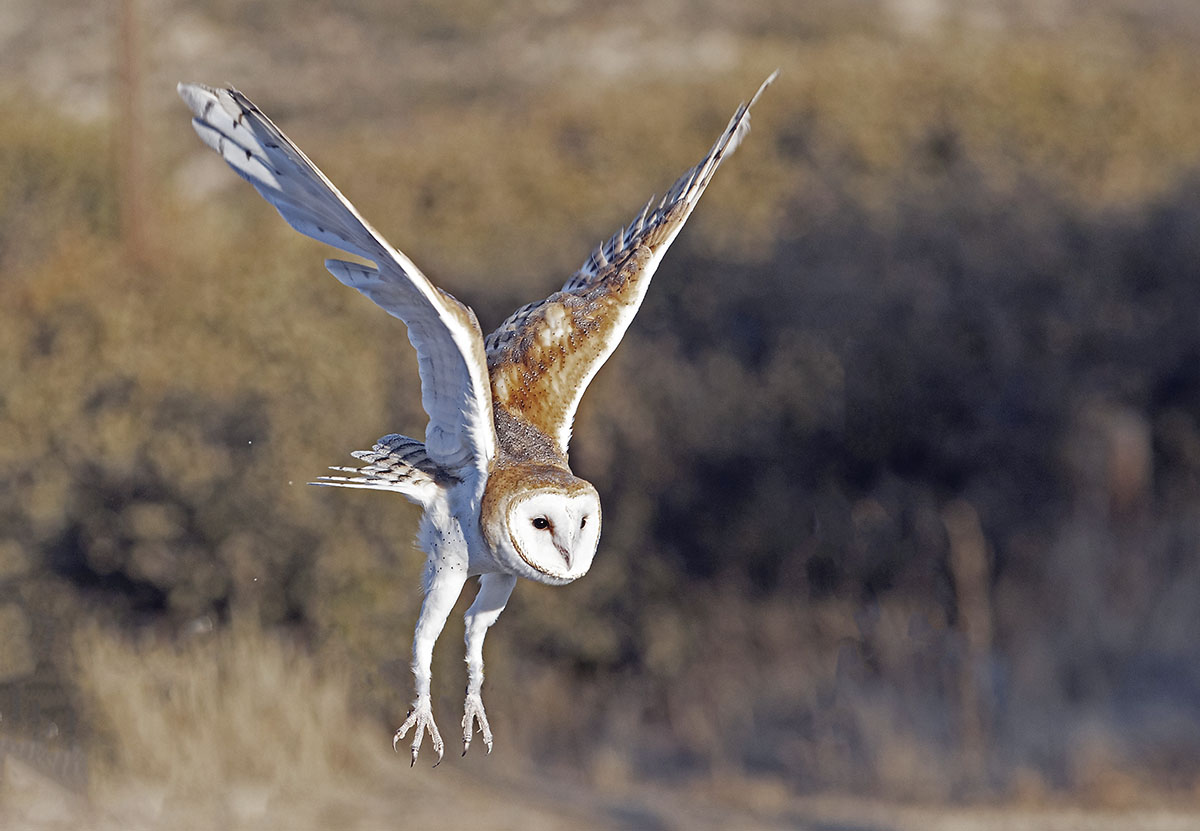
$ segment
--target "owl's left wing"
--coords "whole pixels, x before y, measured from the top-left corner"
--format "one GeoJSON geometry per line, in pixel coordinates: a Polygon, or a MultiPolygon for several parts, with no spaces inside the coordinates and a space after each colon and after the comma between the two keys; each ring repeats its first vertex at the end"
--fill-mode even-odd
{"type": "Polygon", "coordinates": [[[553,439],[565,457],[577,407],[588,384],[619,343],[640,306],[658,264],[685,223],[717,168],[749,132],[751,107],[778,74],[778,70],[765,80],[750,101],[741,105],[716,143],[698,164],[683,174],[655,207],[653,197],[629,224],[598,248],[560,290],[544,300],[520,308],[485,340],[494,405],[529,423],[553,439]]]}
{"type": "Polygon", "coordinates": [[[472,473],[482,483],[495,452],[495,436],[482,334],[473,311],[433,284],[409,258],[385,240],[292,141],[249,100],[234,88],[218,89],[196,84],[179,84],[178,92],[194,113],[193,126],[202,140],[216,151],[272,205],[293,228],[310,237],[374,262],[376,267],[339,260],[326,260],[328,270],[343,283],[357,289],[407,325],[409,338],[417,352],[423,407],[429,416],[424,447],[431,461],[457,475],[472,473]]]}

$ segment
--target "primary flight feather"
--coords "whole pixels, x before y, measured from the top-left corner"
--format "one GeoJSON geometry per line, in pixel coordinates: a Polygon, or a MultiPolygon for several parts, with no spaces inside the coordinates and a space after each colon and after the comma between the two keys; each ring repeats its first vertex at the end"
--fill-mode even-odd
{"type": "Polygon", "coordinates": [[[431,712],[430,671],[433,646],[468,577],[479,576],[480,589],[465,618],[468,683],[462,723],[464,755],[477,727],[489,753],[493,739],[481,699],[484,636],[505,606],[518,576],[560,586],[588,572],[598,543],[602,515],[595,487],[571,473],[566,457],[575,413],[587,384],[616,347],[639,308],[655,270],[716,171],[749,131],[749,111],[777,71],[739,108],[713,147],[696,166],[684,173],[656,204],[652,198],[631,222],[594,251],[558,292],[516,311],[485,339],[473,311],[434,285],[403,253],[389,244],[319,170],[252,102],[235,89],[181,83],[177,90],[192,111],[195,132],[301,233],[369,261],[372,265],[332,259],[325,265],[338,280],[360,291],[405,324],[418,357],[422,405],[429,417],[424,442],[394,434],[382,437],[372,450],[354,452],[362,466],[330,468],[344,475],[322,476],[320,484],[396,491],[424,509],[417,540],[427,555],[423,602],[414,634],[413,663],[416,696],[406,719],[393,738],[394,746],[412,730],[411,758],[414,764],[427,731],[439,762],[445,749],[431,712]]]}

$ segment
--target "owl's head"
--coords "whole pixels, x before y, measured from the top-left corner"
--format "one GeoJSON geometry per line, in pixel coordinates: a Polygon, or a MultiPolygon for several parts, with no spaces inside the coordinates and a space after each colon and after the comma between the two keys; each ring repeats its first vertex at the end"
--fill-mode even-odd
{"type": "Polygon", "coordinates": [[[487,541],[501,563],[519,575],[538,582],[561,585],[581,577],[589,570],[598,544],[601,522],[601,510],[598,494],[591,484],[558,468],[540,467],[513,477],[515,487],[505,487],[505,481],[491,481],[485,497],[483,531],[487,541]]]}

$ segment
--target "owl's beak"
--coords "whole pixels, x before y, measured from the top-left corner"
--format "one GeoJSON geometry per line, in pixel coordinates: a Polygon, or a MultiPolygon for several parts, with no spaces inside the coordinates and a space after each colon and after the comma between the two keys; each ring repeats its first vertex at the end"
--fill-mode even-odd
{"type": "Polygon", "coordinates": [[[569,548],[567,548],[555,541],[554,544],[556,549],[562,557],[566,565],[568,570],[571,568],[571,556],[569,548]]]}

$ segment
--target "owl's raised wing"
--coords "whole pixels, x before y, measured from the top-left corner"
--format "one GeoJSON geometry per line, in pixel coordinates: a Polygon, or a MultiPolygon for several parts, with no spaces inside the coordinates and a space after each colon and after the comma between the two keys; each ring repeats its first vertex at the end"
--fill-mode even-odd
{"type": "Polygon", "coordinates": [[[196,84],[180,84],[177,90],[194,114],[193,126],[203,141],[215,150],[273,206],[293,228],[310,237],[373,262],[375,267],[339,260],[326,260],[326,268],[343,283],[357,289],[407,325],[409,338],[417,352],[423,405],[430,418],[424,444],[429,458],[438,465],[460,475],[474,469],[483,481],[496,444],[482,333],[473,311],[436,286],[401,252],[390,245],[316,167],[253,103],[234,88],[216,89],[196,84]]]}
{"type": "Polygon", "coordinates": [[[749,132],[750,110],[767,86],[778,76],[778,70],[765,80],[750,101],[741,105],[716,143],[699,163],[682,175],[656,206],[653,197],[630,223],[599,247],[559,291],[544,300],[520,308],[486,338],[486,350],[494,405],[537,427],[554,440],[565,457],[576,410],[587,385],[619,343],[637,311],[661,259],[685,223],[717,168],[749,132]]]}

